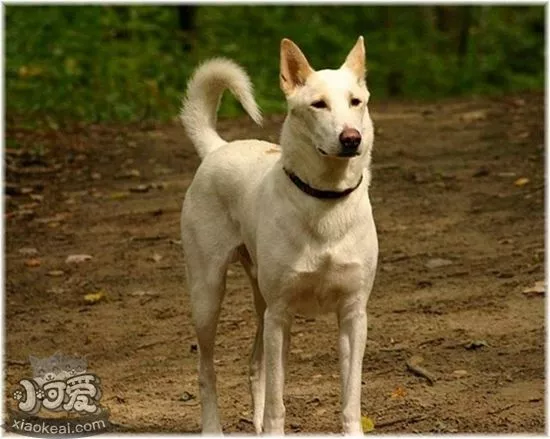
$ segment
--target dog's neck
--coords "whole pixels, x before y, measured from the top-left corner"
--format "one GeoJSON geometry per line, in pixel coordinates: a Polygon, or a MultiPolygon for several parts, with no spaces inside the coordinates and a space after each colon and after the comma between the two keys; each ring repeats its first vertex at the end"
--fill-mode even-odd
{"type": "Polygon", "coordinates": [[[344,159],[322,156],[310,142],[304,138],[303,130],[296,129],[287,117],[283,125],[280,141],[282,152],[282,163],[285,169],[294,174],[305,183],[315,189],[325,191],[345,191],[356,186],[362,177],[367,186],[370,182],[370,149],[366,150],[362,155],[351,159],[344,159]]]}

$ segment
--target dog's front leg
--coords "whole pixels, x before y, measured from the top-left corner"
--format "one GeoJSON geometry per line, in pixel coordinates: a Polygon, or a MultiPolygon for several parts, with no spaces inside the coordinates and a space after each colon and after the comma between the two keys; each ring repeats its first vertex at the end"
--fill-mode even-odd
{"type": "Polygon", "coordinates": [[[266,373],[266,387],[264,417],[264,432],[267,434],[284,434],[285,409],[283,399],[285,368],[289,344],[291,317],[285,313],[277,312],[268,306],[264,316],[264,341],[266,373]]]}
{"type": "Polygon", "coordinates": [[[366,304],[361,300],[356,300],[350,304],[343,304],[338,311],[339,332],[339,345],[342,397],[342,423],[344,434],[362,435],[361,418],[361,387],[362,365],[367,335],[367,325],[366,304]]]}

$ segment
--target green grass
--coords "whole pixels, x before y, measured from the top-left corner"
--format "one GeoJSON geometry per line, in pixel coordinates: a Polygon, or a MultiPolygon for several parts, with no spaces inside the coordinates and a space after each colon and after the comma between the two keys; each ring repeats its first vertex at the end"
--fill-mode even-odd
{"type": "MultiPolygon", "coordinates": [[[[437,98],[455,95],[491,94],[544,87],[544,7],[473,7],[468,47],[462,57],[456,53],[457,29],[438,31],[434,24],[432,7],[315,6],[202,6],[198,8],[195,33],[189,36],[178,30],[176,7],[165,6],[6,6],[6,114],[31,123],[45,120],[53,127],[67,120],[106,121],[164,120],[176,116],[188,77],[199,62],[213,56],[226,56],[234,59],[248,70],[256,87],[258,102],[265,113],[284,111],[284,101],[278,86],[279,46],[281,38],[288,37],[298,43],[315,68],[338,67],[360,33],[366,37],[368,65],[368,82],[374,99],[380,99],[392,94],[412,98],[437,98]],[[184,43],[193,45],[190,51],[184,50],[184,43]]],[[[227,116],[242,112],[235,102],[226,99],[221,112],[227,116]]]]}

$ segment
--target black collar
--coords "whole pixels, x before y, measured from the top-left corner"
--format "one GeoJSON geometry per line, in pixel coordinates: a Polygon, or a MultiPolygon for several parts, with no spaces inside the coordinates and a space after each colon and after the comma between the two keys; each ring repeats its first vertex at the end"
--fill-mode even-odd
{"type": "Polygon", "coordinates": [[[348,195],[358,188],[364,178],[362,174],[357,184],[353,187],[346,189],[342,191],[333,191],[321,190],[313,188],[303,181],[295,174],[289,171],[285,168],[283,168],[285,172],[293,183],[303,192],[307,194],[316,198],[323,199],[335,199],[344,197],[348,195]]]}

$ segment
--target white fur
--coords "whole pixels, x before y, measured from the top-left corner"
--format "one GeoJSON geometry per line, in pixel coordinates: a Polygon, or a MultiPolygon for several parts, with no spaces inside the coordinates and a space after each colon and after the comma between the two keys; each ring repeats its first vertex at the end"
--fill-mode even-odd
{"type": "Polygon", "coordinates": [[[196,147],[200,157],[204,158],[207,153],[226,143],[217,133],[215,129],[217,111],[224,90],[228,88],[241,103],[246,111],[256,123],[261,124],[262,117],[253,95],[253,86],[246,72],[239,66],[230,60],[222,58],[217,58],[209,61],[198,68],[188,83],[187,93],[181,114],[181,120],[187,131],[188,135],[196,147]]]}
{"type": "Polygon", "coordinates": [[[312,71],[297,46],[287,40],[282,43],[282,87],[287,97],[288,113],[282,129],[280,146],[259,140],[243,140],[226,143],[214,132],[215,114],[224,86],[231,89],[255,121],[259,119],[248,76],[232,62],[216,60],[203,64],[191,80],[182,112],[182,122],[203,160],[188,190],[183,204],[181,225],[192,311],[200,349],[199,383],[201,396],[203,433],[220,433],[213,354],[215,332],[225,288],[225,276],[229,262],[240,260],[252,283],[258,325],[250,365],[250,381],[254,410],[253,422],[257,433],[283,434],[284,430],[283,386],[291,323],[294,313],[335,312],[338,318],[341,377],[343,431],[348,434],[361,434],[360,411],[362,364],[367,332],[366,306],[376,271],[378,244],[368,193],[373,130],[367,107],[368,93],[364,79],[364,49],[361,37],[343,65],[339,70],[312,71]],[[317,199],[304,193],[295,186],[283,170],[283,166],[315,189],[339,191],[352,187],[363,177],[363,181],[354,192],[343,198],[332,200],[317,199]],[[344,127],[357,129],[363,135],[358,156],[351,158],[337,157],[341,149],[338,138],[344,127]],[[328,108],[313,108],[311,102],[324,99],[328,108]],[[350,97],[360,98],[361,105],[351,106],[350,97]]]}

